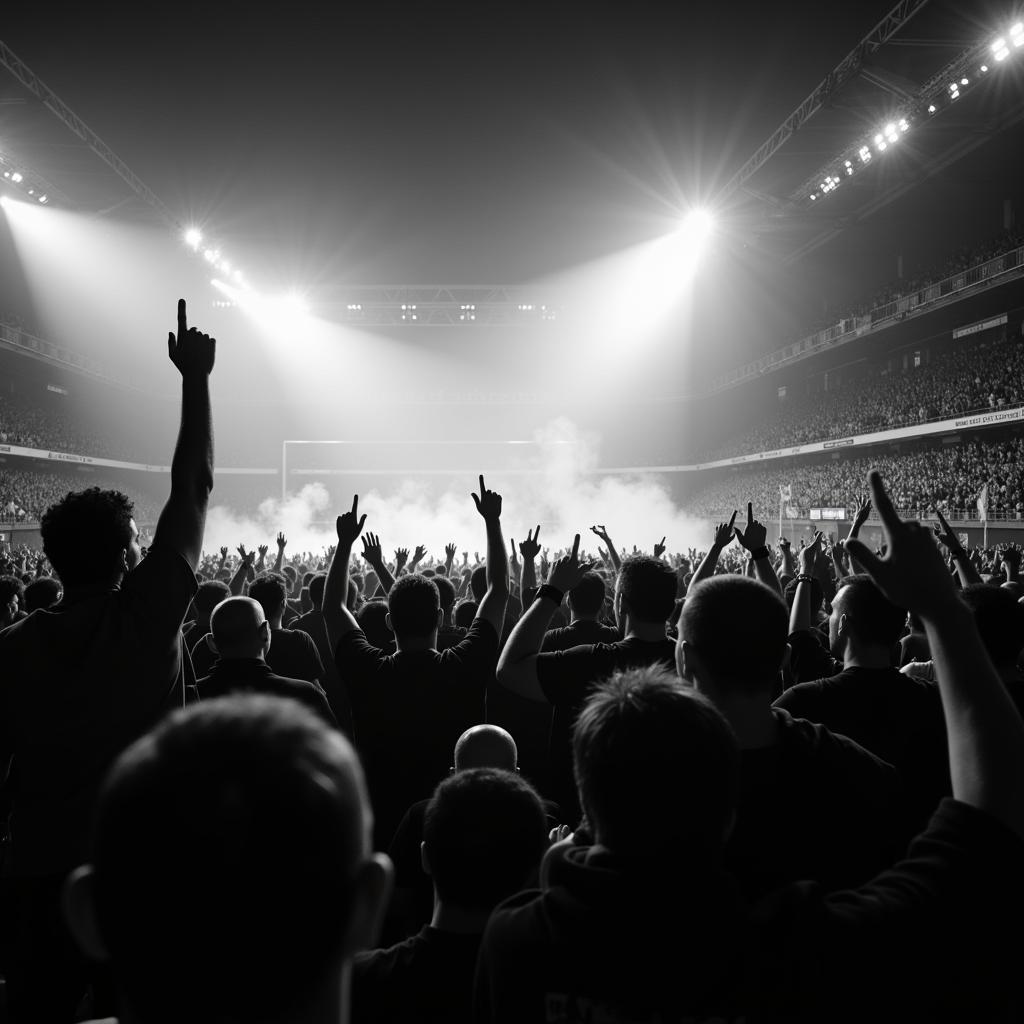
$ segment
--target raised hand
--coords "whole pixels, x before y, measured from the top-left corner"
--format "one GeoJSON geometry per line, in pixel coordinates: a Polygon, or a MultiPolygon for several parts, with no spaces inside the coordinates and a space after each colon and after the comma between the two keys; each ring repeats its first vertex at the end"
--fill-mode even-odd
{"type": "Polygon", "coordinates": [[[222,562],[226,560],[229,554],[229,550],[227,546],[221,547],[219,552],[221,557],[222,562]]]}
{"type": "Polygon", "coordinates": [[[940,543],[945,546],[954,557],[965,554],[963,547],[958,538],[949,525],[943,516],[941,510],[936,509],[936,514],[939,520],[940,526],[933,526],[932,530],[935,536],[940,543]]]}
{"type": "Polygon", "coordinates": [[[737,512],[735,509],[728,523],[720,523],[715,531],[713,545],[716,549],[723,550],[732,542],[734,535],[734,525],[737,512]]]}
{"type": "Polygon", "coordinates": [[[423,545],[417,545],[412,558],[412,565],[416,565],[425,557],[427,550],[423,545]]]}
{"type": "Polygon", "coordinates": [[[752,552],[764,547],[767,535],[767,528],[753,517],[752,503],[748,501],[747,516],[747,527],[744,532],[738,528],[734,528],[734,532],[738,541],[747,551],[752,552]]]}
{"type": "Polygon", "coordinates": [[[854,522],[855,527],[858,528],[868,519],[872,509],[872,503],[870,498],[866,495],[860,495],[857,500],[854,522]]]}
{"type": "Polygon", "coordinates": [[[605,525],[593,525],[590,529],[599,539],[603,540],[606,544],[609,543],[609,538],[605,525]]]}
{"type": "Polygon", "coordinates": [[[524,560],[529,561],[535,560],[541,549],[538,539],[539,533],[539,524],[534,531],[528,531],[528,535],[526,540],[520,543],[519,550],[524,560]]]}
{"type": "Polygon", "coordinates": [[[577,533],[574,538],[574,542],[570,553],[558,559],[553,565],[547,583],[564,593],[570,590],[579,583],[585,573],[593,568],[593,563],[587,562],[581,563],[578,558],[579,553],[580,537],[577,533]]]}
{"type": "Polygon", "coordinates": [[[269,549],[268,545],[259,545],[258,550],[260,561],[264,560],[267,554],[269,549]]]}
{"type": "Polygon", "coordinates": [[[395,570],[396,573],[401,571],[408,561],[409,555],[408,549],[400,548],[395,550],[394,554],[396,567],[395,570]]]}
{"type": "Polygon", "coordinates": [[[653,552],[655,558],[660,558],[664,553],[666,549],[665,541],[666,537],[663,536],[661,543],[655,543],[653,552]]]}
{"type": "Polygon", "coordinates": [[[445,553],[447,562],[452,562],[455,558],[457,550],[455,543],[450,543],[445,546],[445,553]]]}
{"type": "Polygon", "coordinates": [[[183,376],[208,376],[211,372],[215,361],[216,339],[187,326],[186,300],[179,298],[177,310],[177,335],[168,332],[168,355],[172,362],[183,376]]]}
{"type": "Polygon", "coordinates": [[[379,565],[383,559],[382,547],[378,536],[368,531],[362,538],[363,547],[362,556],[372,567],[379,565]]]}
{"type": "Polygon", "coordinates": [[[878,473],[873,470],[869,475],[873,504],[881,519],[885,538],[886,554],[880,557],[859,540],[847,541],[847,550],[871,576],[888,599],[898,606],[915,612],[925,618],[954,606],[958,599],[943,559],[932,538],[931,532],[916,522],[904,522],[899,519],[878,473]]]}
{"type": "Polygon", "coordinates": [[[251,565],[255,558],[255,552],[253,551],[247,552],[244,545],[240,544],[237,549],[242,562],[247,565],[251,565]]]}
{"type": "Polygon", "coordinates": [[[486,489],[483,475],[479,475],[479,482],[480,496],[473,492],[472,496],[479,514],[486,520],[496,520],[500,518],[502,507],[502,496],[496,492],[486,489]]]}
{"type": "Polygon", "coordinates": [[[800,573],[803,575],[813,575],[818,558],[822,551],[822,546],[824,537],[822,531],[817,531],[812,543],[802,548],[799,553],[800,565],[800,573]]]}
{"type": "Polygon", "coordinates": [[[287,544],[287,540],[283,532],[279,532],[276,539],[276,543],[279,550],[284,550],[287,544]]]}
{"type": "Polygon", "coordinates": [[[783,554],[788,554],[791,550],[791,541],[784,536],[779,538],[779,547],[783,554]]]}
{"type": "Polygon", "coordinates": [[[1015,570],[1019,570],[1024,553],[1020,547],[1015,543],[1008,543],[1004,548],[1002,554],[1002,561],[1015,570]]]}
{"type": "MultiPolygon", "coordinates": [[[[354,497],[351,511],[338,516],[336,520],[336,529],[339,543],[339,547],[350,549],[352,545],[359,536],[365,523],[366,515],[359,517],[358,512],[358,494],[354,497]]],[[[283,538],[279,537],[279,542],[283,538]]]]}

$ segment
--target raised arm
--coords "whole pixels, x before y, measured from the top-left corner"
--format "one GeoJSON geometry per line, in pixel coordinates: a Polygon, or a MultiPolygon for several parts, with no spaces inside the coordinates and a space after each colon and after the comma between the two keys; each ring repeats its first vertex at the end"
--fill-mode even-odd
{"type": "Polygon", "coordinates": [[[446,573],[450,579],[456,554],[456,545],[453,543],[448,543],[445,548],[445,567],[446,573]]]}
{"type": "Polygon", "coordinates": [[[244,545],[239,545],[238,550],[240,558],[239,566],[229,584],[229,589],[232,596],[241,596],[244,592],[245,583],[249,580],[252,569],[254,552],[246,552],[244,545]]]}
{"type": "Polygon", "coordinates": [[[579,563],[578,556],[580,538],[577,534],[570,554],[556,561],[546,585],[522,616],[512,631],[498,661],[497,680],[502,685],[523,697],[537,701],[547,701],[538,679],[536,663],[548,627],[566,592],[574,587],[592,567],[592,563],[579,563]]]}
{"type": "Polygon", "coordinates": [[[605,543],[614,570],[618,572],[621,566],[621,561],[618,553],[604,525],[595,525],[591,527],[591,531],[605,543]]]}
{"type": "Polygon", "coordinates": [[[734,526],[737,513],[735,509],[728,523],[720,523],[716,530],[712,545],[695,572],[690,585],[691,589],[698,583],[713,576],[721,553],[732,542],[734,535],[734,526]]]}
{"type": "Polygon", "coordinates": [[[961,583],[965,587],[969,585],[982,582],[980,573],[955,534],[943,516],[937,508],[936,513],[939,519],[941,526],[933,528],[935,535],[941,544],[945,546],[954,560],[961,583]]]}
{"type": "Polygon", "coordinates": [[[363,548],[362,557],[371,567],[378,577],[379,583],[386,596],[394,585],[395,579],[384,560],[382,548],[378,535],[368,532],[363,538],[363,548]]]}
{"type": "Polygon", "coordinates": [[[277,554],[274,567],[274,572],[278,573],[282,572],[283,563],[287,540],[283,532],[279,532],[276,539],[277,550],[277,554]]]}
{"type": "Polygon", "coordinates": [[[215,359],[216,341],[209,336],[187,326],[186,302],[182,299],[178,301],[177,334],[168,334],[168,355],[182,376],[182,399],[180,428],[171,468],[171,492],[159,518],[153,543],[171,548],[181,554],[195,572],[200,558],[209,496],[213,486],[213,436],[209,381],[215,359]]]}
{"type": "Polygon", "coordinates": [[[538,540],[539,532],[539,523],[534,531],[528,531],[527,539],[519,544],[519,548],[522,559],[522,568],[520,582],[521,598],[525,609],[529,596],[528,591],[536,591],[537,585],[535,560],[540,551],[540,545],[538,540]]]}
{"type": "Polygon", "coordinates": [[[959,600],[930,532],[915,522],[900,521],[877,473],[871,472],[870,482],[874,504],[881,518],[886,538],[886,555],[880,558],[858,540],[847,543],[855,549],[856,557],[890,601],[917,614],[923,622],[934,662],[946,720],[953,796],[999,819],[1021,837],[1024,833],[1024,724],[991,662],[969,609],[959,600]]]}
{"type": "Polygon", "coordinates": [[[824,535],[818,530],[812,543],[801,550],[799,554],[800,572],[797,578],[797,583],[790,615],[790,633],[810,630],[813,626],[811,600],[812,587],[811,583],[824,535]]]}
{"type": "Polygon", "coordinates": [[[736,539],[748,553],[753,566],[755,578],[781,595],[782,589],[771,559],[771,550],[766,546],[767,528],[753,517],[752,503],[748,501],[747,526],[745,532],[734,527],[736,539]]]}
{"type": "Polygon", "coordinates": [[[505,610],[509,595],[508,558],[500,523],[502,504],[501,495],[486,489],[482,474],[479,478],[480,495],[472,494],[477,510],[485,521],[487,540],[486,565],[487,590],[477,610],[477,616],[490,623],[500,639],[503,630],[505,610]]]}
{"type": "Polygon", "coordinates": [[[366,518],[365,514],[360,518],[358,514],[358,494],[353,499],[352,510],[337,517],[336,526],[338,541],[325,584],[323,610],[331,650],[335,651],[342,636],[360,627],[347,607],[350,559],[352,546],[361,533],[366,518]]]}

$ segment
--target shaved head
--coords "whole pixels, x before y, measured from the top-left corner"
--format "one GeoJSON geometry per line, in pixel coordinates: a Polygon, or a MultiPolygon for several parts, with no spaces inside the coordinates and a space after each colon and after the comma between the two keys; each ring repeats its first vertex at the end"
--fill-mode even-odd
{"type": "Polygon", "coordinates": [[[470,728],[463,733],[456,743],[454,757],[454,766],[456,770],[479,768],[493,768],[516,771],[518,763],[518,753],[514,739],[506,730],[495,725],[482,724],[470,728]]]}
{"type": "Polygon", "coordinates": [[[211,631],[218,650],[222,655],[255,656],[263,648],[263,639],[260,632],[266,618],[263,608],[257,601],[247,597],[231,597],[219,604],[214,610],[211,617],[211,631]]]}

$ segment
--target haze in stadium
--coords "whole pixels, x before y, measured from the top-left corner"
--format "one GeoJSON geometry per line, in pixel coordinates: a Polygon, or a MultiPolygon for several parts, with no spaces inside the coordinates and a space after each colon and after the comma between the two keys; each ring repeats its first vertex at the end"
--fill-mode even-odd
{"type": "MultiPolygon", "coordinates": [[[[177,18],[159,38],[142,35],[119,4],[53,28],[20,13],[9,20],[1,123],[3,308],[61,354],[62,363],[11,362],[11,390],[23,401],[48,383],[47,411],[103,436],[128,436],[109,450],[71,441],[72,456],[162,466],[175,428],[173,382],[152,339],[162,329],[169,296],[187,295],[192,318],[218,337],[217,414],[219,470],[211,546],[266,533],[283,518],[307,550],[330,542],[330,511],[350,490],[365,493],[386,533],[421,522],[432,549],[473,520],[459,504],[475,466],[516,478],[524,517],[544,520],[553,546],[568,543],[589,508],[641,539],[673,531],[681,550],[702,546],[711,522],[730,512],[729,487],[692,468],[718,453],[756,457],[750,433],[815,401],[825,424],[797,432],[803,442],[833,441],[847,423],[827,423],[828,394],[870,366],[938,361],[953,322],[1013,307],[1013,280],[900,328],[840,332],[844,343],[815,358],[774,357],[752,375],[740,370],[858,309],[894,281],[912,284],[937,255],[970,251],[1016,225],[1020,73],[1012,5],[932,3],[901,11],[885,3],[849,5],[821,20],[810,3],[745,11],[742,18],[702,11],[546,12],[542,32],[526,14],[486,46],[458,31],[459,12],[360,11],[343,31],[345,60],[335,60],[336,16],[318,7],[296,14],[283,37],[258,22],[242,27],[227,9],[177,18]],[[41,103],[24,65],[89,128],[87,137],[41,103]],[[823,81],[831,83],[789,139],[776,131],[823,81]],[[172,51],[194,72],[157,82],[151,69],[172,51]],[[116,67],[132,89],[111,91],[98,69],[116,67]],[[851,73],[846,56],[865,41],[873,55],[851,73]],[[68,361],[95,360],[94,373],[74,375],[68,361]],[[996,126],[978,145],[975,125],[996,126]],[[926,40],[912,55],[902,38],[926,40]]],[[[839,501],[811,494],[788,525],[795,536],[810,529],[809,508],[839,501]]],[[[160,474],[106,466],[158,495],[160,474]]],[[[762,432],[784,448],[795,436],[789,428],[762,432]]]]}

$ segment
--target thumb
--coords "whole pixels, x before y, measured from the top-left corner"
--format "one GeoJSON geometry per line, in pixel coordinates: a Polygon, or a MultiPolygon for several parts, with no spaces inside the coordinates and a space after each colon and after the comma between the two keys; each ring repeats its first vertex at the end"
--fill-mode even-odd
{"type": "Polygon", "coordinates": [[[176,342],[175,336],[173,332],[169,332],[168,337],[168,355],[173,360],[175,352],[176,342]]]}
{"type": "Polygon", "coordinates": [[[854,559],[878,582],[885,576],[887,567],[882,561],[868,546],[858,539],[846,540],[845,547],[846,552],[854,559]]]}

